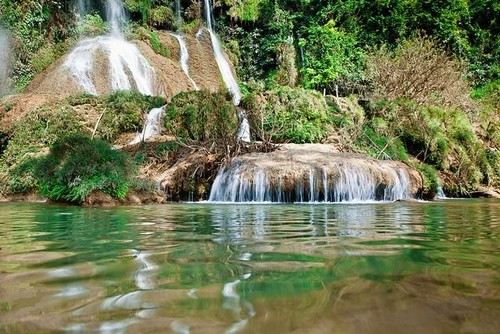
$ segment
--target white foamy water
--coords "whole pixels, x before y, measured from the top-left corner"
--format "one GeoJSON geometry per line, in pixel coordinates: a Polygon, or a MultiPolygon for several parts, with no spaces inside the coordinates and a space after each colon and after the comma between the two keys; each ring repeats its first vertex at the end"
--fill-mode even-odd
{"type": "Polygon", "coordinates": [[[301,172],[292,179],[286,175],[279,175],[279,170],[256,166],[250,166],[243,161],[236,159],[228,166],[223,166],[217,175],[211,190],[209,201],[214,202],[355,202],[378,201],[392,201],[411,198],[411,186],[409,176],[404,169],[386,166],[380,170],[366,169],[352,163],[334,163],[328,167],[314,168],[301,172]]]}
{"type": "Polygon", "coordinates": [[[106,5],[107,13],[107,20],[111,27],[111,34],[118,37],[122,37],[122,27],[126,19],[125,12],[122,1],[116,0],[107,0],[107,7],[106,5]]]}
{"type": "Polygon", "coordinates": [[[0,96],[2,96],[10,91],[9,74],[9,70],[10,46],[10,38],[8,32],[0,28],[0,96]]]}
{"type": "Polygon", "coordinates": [[[137,46],[125,40],[121,32],[122,25],[125,20],[125,14],[122,1],[114,0],[108,0],[107,5],[107,19],[111,27],[111,31],[110,35],[84,39],[77,46],[68,56],[63,65],[72,75],[78,84],[85,92],[96,95],[98,92],[94,78],[95,64],[96,56],[100,53],[104,54],[108,60],[109,76],[109,89],[113,91],[120,90],[136,90],[147,95],[155,95],[155,74],[154,70],[149,63],[140,52],[137,46]]]}
{"type": "Polygon", "coordinates": [[[141,133],[136,134],[135,138],[128,144],[135,144],[153,137],[157,136],[161,133],[163,121],[164,110],[165,106],[158,108],[154,108],[148,113],[146,122],[141,133]]]}
{"type": "Polygon", "coordinates": [[[187,46],[183,37],[183,36],[176,34],[170,34],[173,36],[177,39],[179,44],[180,50],[180,60],[181,68],[196,90],[199,90],[199,88],[195,81],[192,78],[189,73],[189,64],[188,66],[189,55],[188,51],[187,46]]]}

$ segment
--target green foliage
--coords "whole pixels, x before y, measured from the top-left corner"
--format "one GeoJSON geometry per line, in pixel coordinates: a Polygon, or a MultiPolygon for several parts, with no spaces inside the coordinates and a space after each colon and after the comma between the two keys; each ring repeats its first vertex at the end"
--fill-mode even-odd
{"type": "Polygon", "coordinates": [[[382,159],[406,161],[408,160],[408,155],[405,147],[400,139],[396,137],[392,137],[384,135],[374,129],[377,126],[370,125],[372,126],[366,126],[362,134],[356,141],[356,145],[366,151],[370,155],[378,159],[382,159]]]}
{"type": "Polygon", "coordinates": [[[165,57],[170,57],[170,51],[167,47],[167,46],[160,42],[159,36],[157,32],[152,30],[149,34],[149,41],[155,53],[156,53],[165,57]]]}
{"type": "Polygon", "coordinates": [[[73,106],[88,104],[94,105],[103,115],[96,132],[99,137],[112,142],[118,138],[118,136],[124,132],[136,132],[140,130],[143,124],[143,115],[150,110],[161,106],[165,104],[164,98],[158,97],[147,96],[135,91],[118,91],[109,95],[98,97],[86,94],[82,94],[74,96],[68,98],[68,102],[73,106]]]}
{"type": "Polygon", "coordinates": [[[91,140],[88,135],[79,133],[64,136],[53,144],[48,155],[37,159],[34,164],[33,172],[39,183],[40,194],[52,200],[79,203],[83,202],[88,195],[95,191],[101,191],[116,198],[124,199],[131,185],[131,181],[135,171],[135,167],[126,154],[113,149],[108,142],[98,139],[91,140]]]}
{"type": "Polygon", "coordinates": [[[4,150],[0,158],[0,192],[11,193],[25,193],[33,189],[36,185],[35,180],[30,172],[32,170],[26,166],[18,167],[33,157],[39,155],[41,150],[55,142],[59,136],[78,131],[82,128],[78,120],[78,116],[73,109],[67,106],[56,106],[52,108],[48,106],[43,106],[31,112],[21,121],[16,125],[4,150]]]}
{"type": "Polygon", "coordinates": [[[20,1],[0,0],[0,21],[11,33],[13,49],[12,78],[17,90],[22,90],[39,71],[45,69],[49,63],[60,55],[59,51],[72,43],[70,39],[75,33],[72,10],[73,2],[68,0],[37,1],[33,0],[20,1]]]}
{"type": "Polygon", "coordinates": [[[98,13],[93,13],[89,14],[86,14],[83,18],[82,22],[78,25],[77,30],[78,34],[82,36],[93,37],[100,35],[104,35],[109,28],[106,23],[98,13]]]}
{"type": "Polygon", "coordinates": [[[125,0],[124,3],[133,21],[139,21],[144,26],[153,26],[159,29],[166,29],[175,27],[174,17],[171,7],[170,9],[171,2],[167,0],[125,0]]]}
{"type": "Polygon", "coordinates": [[[238,126],[237,114],[230,95],[226,92],[222,92],[212,93],[205,90],[180,93],[175,96],[168,105],[165,114],[165,126],[167,131],[182,139],[188,139],[200,141],[215,140],[221,140],[230,141],[235,139],[238,126]]]}
{"type": "Polygon", "coordinates": [[[173,27],[174,17],[174,15],[171,8],[166,6],[158,6],[160,7],[153,8],[151,14],[151,20],[154,27],[158,29],[164,29],[169,27],[173,27]]]}
{"type": "Polygon", "coordinates": [[[417,163],[414,167],[421,173],[423,180],[423,196],[426,198],[433,198],[437,194],[437,190],[439,186],[439,181],[436,169],[432,166],[424,163],[417,163]]]}
{"type": "Polygon", "coordinates": [[[255,93],[244,98],[242,102],[243,107],[249,112],[249,120],[252,131],[258,136],[258,139],[267,142],[271,141],[299,143],[315,143],[320,142],[325,139],[331,127],[327,104],[325,100],[321,95],[314,91],[298,88],[294,89],[285,86],[261,93],[255,93]]]}
{"type": "Polygon", "coordinates": [[[362,80],[362,71],[364,55],[362,50],[358,46],[355,37],[336,27],[334,22],[331,19],[327,24],[309,29],[306,36],[299,41],[300,46],[304,51],[304,65],[301,72],[302,73],[303,85],[307,88],[312,88],[320,90],[325,89],[329,92],[334,92],[337,84],[343,91],[350,91],[350,87],[362,80]]]}
{"type": "Polygon", "coordinates": [[[52,109],[48,106],[42,106],[29,113],[23,120],[16,125],[0,162],[1,166],[8,168],[18,163],[24,157],[37,152],[42,148],[52,144],[59,136],[80,130],[81,126],[78,121],[78,116],[73,109],[66,106],[60,106],[52,109]]]}
{"type": "Polygon", "coordinates": [[[265,0],[224,0],[225,4],[229,7],[228,13],[232,18],[236,20],[254,22],[258,20],[259,14],[259,5],[265,0]]]}

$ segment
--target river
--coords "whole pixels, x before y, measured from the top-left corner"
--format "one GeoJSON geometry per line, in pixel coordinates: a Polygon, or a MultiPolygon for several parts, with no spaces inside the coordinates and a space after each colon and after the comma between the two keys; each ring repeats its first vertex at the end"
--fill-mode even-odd
{"type": "Polygon", "coordinates": [[[433,202],[398,202],[394,203],[263,205],[179,204],[101,209],[31,203],[0,203],[0,332],[17,333],[399,333],[497,333],[500,325],[500,200],[445,200],[433,202]]]}

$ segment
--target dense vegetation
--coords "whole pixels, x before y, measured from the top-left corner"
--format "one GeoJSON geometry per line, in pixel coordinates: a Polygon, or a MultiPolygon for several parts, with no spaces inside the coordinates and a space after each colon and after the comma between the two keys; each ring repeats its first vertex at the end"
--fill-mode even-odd
{"type": "Polygon", "coordinates": [[[119,91],[112,94],[103,96],[94,96],[86,94],[75,95],[53,104],[46,104],[28,113],[15,127],[9,137],[2,134],[0,162],[0,193],[8,194],[25,193],[37,191],[48,198],[72,202],[81,202],[92,191],[99,190],[118,198],[123,198],[130,187],[142,186],[133,179],[136,167],[129,157],[111,148],[109,142],[114,142],[123,133],[140,131],[143,123],[144,113],[165,103],[164,98],[147,96],[131,91],[119,91]],[[89,115],[88,110],[96,113],[89,115]]]}
{"type": "MultiPolygon", "coordinates": [[[[450,194],[465,194],[481,185],[500,187],[500,4],[492,0],[379,0],[369,1],[347,0],[213,0],[215,29],[220,36],[240,78],[244,94],[242,105],[248,113],[254,138],[266,142],[334,142],[347,151],[362,151],[378,158],[404,160],[421,170],[427,178],[429,191],[435,191],[438,173],[450,194]]],[[[84,16],[73,0],[21,1],[0,0],[0,24],[10,32],[11,58],[11,77],[17,90],[22,90],[36,74],[41,72],[73,45],[79,36],[93,36],[107,31],[105,20],[105,0],[80,1],[87,10],[84,16]]],[[[161,105],[164,101],[121,93],[104,99],[90,96],[75,97],[50,110],[39,110],[27,116],[26,125],[0,137],[1,166],[8,171],[36,147],[49,147],[64,133],[81,130],[82,122],[73,112],[80,105],[96,105],[104,113],[95,135],[112,142],[123,132],[138,130],[146,107],[161,105]]],[[[225,93],[191,92],[174,97],[166,113],[166,128],[172,134],[185,139],[197,140],[228,139],[235,135],[237,126],[236,112],[225,93]],[[220,124],[228,124],[227,131],[220,124]]],[[[131,21],[126,30],[130,36],[146,40],[158,54],[168,57],[170,53],[158,40],[157,29],[181,30],[192,33],[204,23],[203,1],[181,0],[181,18],[176,17],[175,0],[124,0],[131,21]]],[[[84,131],[91,131],[92,127],[87,124],[84,131]]]]}

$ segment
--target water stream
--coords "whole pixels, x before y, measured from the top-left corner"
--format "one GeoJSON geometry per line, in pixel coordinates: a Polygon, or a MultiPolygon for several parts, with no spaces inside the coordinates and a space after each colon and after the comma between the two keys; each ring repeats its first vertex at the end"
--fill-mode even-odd
{"type": "Polygon", "coordinates": [[[188,50],[186,44],[182,35],[176,34],[170,34],[176,38],[179,44],[180,50],[180,61],[181,67],[183,71],[192,84],[195,89],[195,90],[199,90],[199,88],[195,81],[192,78],[189,73],[189,64],[188,66],[189,55],[188,50]]]}
{"type": "Polygon", "coordinates": [[[165,106],[158,108],[154,108],[147,113],[147,118],[141,133],[137,133],[133,140],[128,145],[138,144],[137,143],[146,141],[146,140],[154,137],[160,135],[163,127],[163,118],[165,106]]]}
{"type": "MultiPolygon", "coordinates": [[[[212,27],[212,17],[211,4],[210,0],[205,0],[205,7],[206,25],[211,38],[215,59],[218,65],[220,73],[227,88],[233,97],[233,102],[237,107],[241,100],[241,93],[236,79],[233,73],[230,65],[223,53],[220,42],[212,27]]],[[[247,142],[251,141],[249,125],[245,111],[239,111],[238,117],[240,120],[240,127],[238,133],[238,138],[243,141],[247,142]]]]}

